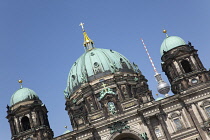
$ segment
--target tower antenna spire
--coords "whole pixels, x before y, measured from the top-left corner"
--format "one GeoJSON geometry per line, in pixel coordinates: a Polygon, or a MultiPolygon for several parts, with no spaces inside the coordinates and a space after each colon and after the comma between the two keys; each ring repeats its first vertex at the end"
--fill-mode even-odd
{"type": "Polygon", "coordinates": [[[145,44],[142,38],[141,39],[142,43],[148,56],[154,70],[155,74],[154,76],[155,76],[157,83],[158,81],[158,86],[157,87],[158,91],[160,94],[164,94],[166,98],[167,97],[169,96],[168,93],[170,89],[169,83],[168,85],[165,81],[163,81],[160,73],[158,73],[156,68],[149,53],[145,44]]]}
{"type": "Polygon", "coordinates": [[[144,42],[142,38],[141,39],[142,43],[148,56],[154,70],[155,74],[158,74],[157,70],[150,55],[144,42]]]}

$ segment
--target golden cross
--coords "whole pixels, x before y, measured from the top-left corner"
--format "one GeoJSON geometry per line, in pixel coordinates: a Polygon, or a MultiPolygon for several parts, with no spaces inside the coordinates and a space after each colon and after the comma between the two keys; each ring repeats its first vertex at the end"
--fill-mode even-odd
{"type": "Polygon", "coordinates": [[[84,22],[83,24],[82,22],[78,25],[81,26],[83,31],[84,31],[84,22]]]}
{"type": "Polygon", "coordinates": [[[106,84],[103,83],[101,86],[105,89],[106,88],[106,84]]]}

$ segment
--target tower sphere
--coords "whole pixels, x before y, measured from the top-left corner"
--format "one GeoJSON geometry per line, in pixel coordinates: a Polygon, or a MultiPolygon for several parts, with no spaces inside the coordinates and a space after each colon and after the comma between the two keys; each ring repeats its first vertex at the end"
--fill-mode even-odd
{"type": "Polygon", "coordinates": [[[164,95],[168,93],[170,91],[170,87],[168,83],[167,85],[167,83],[163,81],[159,83],[157,87],[157,89],[160,94],[164,94],[164,95]]]}

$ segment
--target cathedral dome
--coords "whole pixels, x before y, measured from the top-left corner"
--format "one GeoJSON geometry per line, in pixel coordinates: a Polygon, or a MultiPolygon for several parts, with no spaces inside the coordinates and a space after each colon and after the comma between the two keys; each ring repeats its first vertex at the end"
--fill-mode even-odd
{"type": "Polygon", "coordinates": [[[15,92],[12,96],[10,100],[10,104],[11,106],[22,101],[25,101],[33,99],[39,99],[38,95],[32,90],[28,88],[21,88],[15,92]]]}
{"type": "Polygon", "coordinates": [[[98,81],[104,80],[103,77],[110,75],[116,72],[125,72],[136,73],[140,73],[140,72],[137,65],[133,63],[133,64],[125,57],[121,54],[115,51],[108,49],[95,48],[93,40],[90,39],[87,34],[83,27],[84,23],[81,23],[80,26],[82,26],[84,38],[84,44],[83,44],[86,50],[86,52],[76,60],[71,68],[69,73],[67,82],[67,86],[64,92],[64,95],[68,98],[77,90],[82,86],[82,84],[88,83],[98,79],[98,81]]]}
{"type": "Polygon", "coordinates": [[[177,36],[167,36],[162,43],[160,50],[161,55],[162,57],[164,50],[166,52],[170,50],[179,46],[186,45],[185,41],[181,38],[177,36]]]}
{"type": "Polygon", "coordinates": [[[80,57],[79,57],[70,70],[68,77],[67,84],[66,92],[70,95],[79,87],[84,83],[90,82],[94,80],[98,79],[116,72],[135,72],[139,71],[136,65],[131,63],[128,59],[121,54],[115,51],[107,49],[93,48],[92,49],[87,51],[80,57]]]}

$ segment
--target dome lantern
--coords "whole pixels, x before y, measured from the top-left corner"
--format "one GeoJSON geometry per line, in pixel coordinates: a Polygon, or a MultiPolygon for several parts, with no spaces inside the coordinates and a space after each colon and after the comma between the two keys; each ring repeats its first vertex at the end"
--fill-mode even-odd
{"type": "Polygon", "coordinates": [[[78,25],[81,26],[83,31],[84,41],[83,45],[85,46],[86,50],[87,51],[92,50],[94,47],[95,49],[93,40],[90,39],[87,34],[84,28],[84,22],[83,24],[82,22],[78,25]]]}

